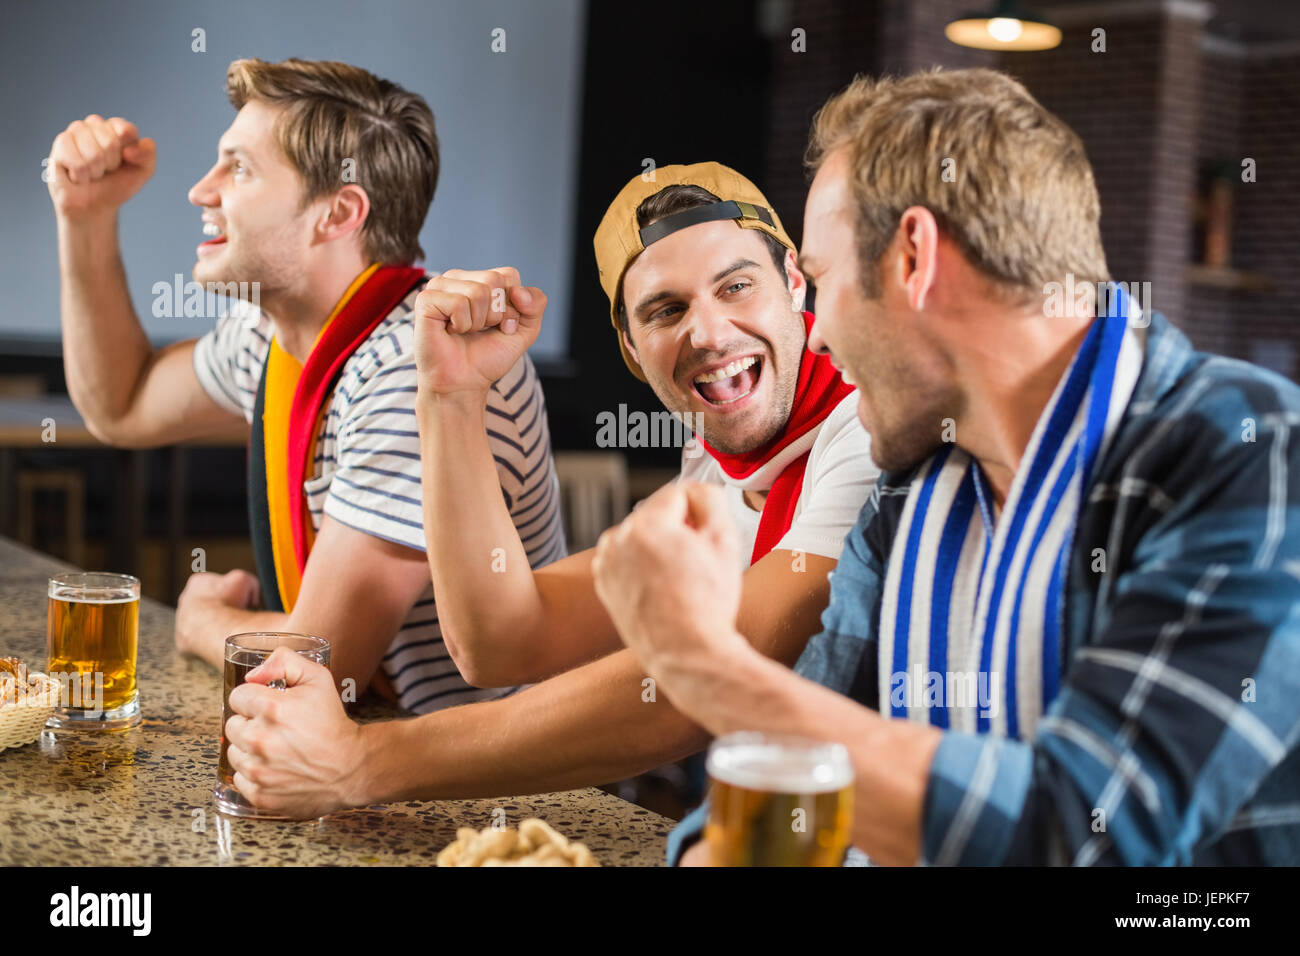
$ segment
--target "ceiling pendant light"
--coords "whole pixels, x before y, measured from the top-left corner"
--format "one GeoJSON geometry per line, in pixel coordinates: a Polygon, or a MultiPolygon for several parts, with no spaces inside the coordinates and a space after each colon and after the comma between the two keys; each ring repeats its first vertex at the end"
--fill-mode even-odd
{"type": "Polygon", "coordinates": [[[945,28],[945,36],[954,44],[977,49],[1007,51],[1036,51],[1054,48],[1061,43],[1061,31],[1037,15],[1023,9],[1012,0],[1002,0],[992,11],[973,13],[949,23],[945,28]]]}

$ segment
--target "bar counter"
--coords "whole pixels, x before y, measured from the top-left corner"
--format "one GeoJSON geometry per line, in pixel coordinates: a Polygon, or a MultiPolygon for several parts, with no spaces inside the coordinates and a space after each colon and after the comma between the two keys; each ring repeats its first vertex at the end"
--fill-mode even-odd
{"type": "MultiPolygon", "coordinates": [[[[662,865],[666,835],[673,821],[595,789],[490,800],[411,802],[355,809],[304,822],[242,819],[218,814],[213,802],[220,733],[221,677],[203,662],[181,654],[173,647],[173,609],[143,597],[140,603],[139,684],[143,723],[122,733],[45,731],[37,743],[0,752],[0,865],[100,866],[105,865],[433,865],[437,852],[455,839],[457,827],[489,827],[494,809],[503,807],[509,827],[536,815],[570,839],[584,842],[603,866],[662,865]]],[[[0,537],[0,655],[20,656],[32,669],[44,670],[48,576],[75,568],[0,537]]],[[[392,718],[399,713],[380,703],[365,706],[356,716],[363,720],[392,718]]]]}

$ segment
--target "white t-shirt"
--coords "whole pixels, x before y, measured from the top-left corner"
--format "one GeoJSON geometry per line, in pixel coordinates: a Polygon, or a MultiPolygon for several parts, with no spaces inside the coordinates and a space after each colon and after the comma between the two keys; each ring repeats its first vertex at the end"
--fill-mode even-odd
{"type": "MultiPolygon", "coordinates": [[[[838,560],[847,533],[852,529],[880,473],[870,457],[870,438],[857,417],[858,394],[856,389],[839,402],[822,423],[811,448],[792,525],[774,548],[818,555],[838,560]]],[[[723,484],[733,518],[741,534],[743,565],[748,568],[762,513],[747,506],[742,489],[730,481],[716,460],[702,449],[684,449],[680,479],[723,484]]]]}
{"type": "MultiPolygon", "coordinates": [[[[414,403],[417,386],[412,312],[416,289],[389,314],[345,362],[317,443],[313,468],[303,484],[314,528],[319,530],[324,515],[350,527],[424,552],[420,450],[414,403]]],[[[488,435],[506,503],[533,568],[566,555],[559,505],[560,500],[541,385],[527,355],[488,392],[488,435]]],[[[380,664],[407,710],[426,712],[458,704],[504,696],[517,688],[473,689],[463,679],[442,641],[431,583],[409,612],[380,664]]],[[[214,401],[251,422],[256,394],[274,331],[270,318],[242,300],[196,343],[192,362],[201,385],[214,401]]]]}

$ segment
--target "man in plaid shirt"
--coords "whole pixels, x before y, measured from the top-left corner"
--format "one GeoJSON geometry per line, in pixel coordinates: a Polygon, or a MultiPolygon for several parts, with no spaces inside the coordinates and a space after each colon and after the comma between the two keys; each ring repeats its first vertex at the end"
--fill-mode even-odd
{"type": "MultiPolygon", "coordinates": [[[[876,862],[942,864],[1300,864],[1300,495],[1300,387],[1246,363],[1198,353],[1170,323],[1107,282],[1095,186],[1079,139],[1008,76],[978,69],[853,83],[818,114],[809,155],[817,172],[808,200],[801,265],[818,287],[814,350],[827,351],[861,389],[859,411],[884,474],[846,542],[822,624],[793,673],[754,653],[734,628],[739,591],[730,578],[732,533],[708,489],[676,486],[660,492],[598,546],[597,587],[625,639],[680,709],[717,735],[737,730],[795,733],[844,743],[856,771],[853,843],[876,862]]],[[[675,832],[668,856],[675,863],[702,826],[703,807],[675,832]]],[[[711,862],[700,843],[681,862],[711,862]]]]}

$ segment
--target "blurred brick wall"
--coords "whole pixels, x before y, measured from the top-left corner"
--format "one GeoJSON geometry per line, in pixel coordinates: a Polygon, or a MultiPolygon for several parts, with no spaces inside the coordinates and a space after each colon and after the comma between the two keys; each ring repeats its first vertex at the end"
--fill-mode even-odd
{"type": "MultiPolygon", "coordinates": [[[[1233,266],[1261,275],[1272,287],[1267,291],[1238,293],[1230,296],[1218,322],[1231,330],[1228,353],[1275,366],[1295,378],[1300,371],[1300,191],[1300,52],[1277,56],[1245,56],[1239,63],[1238,107],[1240,119],[1236,149],[1228,152],[1238,166],[1244,157],[1256,160],[1256,183],[1240,183],[1236,190],[1236,215],[1233,248],[1233,266]]],[[[1212,129],[1205,135],[1214,138],[1212,129]]]]}
{"type": "Polygon", "coordinates": [[[763,182],[766,194],[778,211],[796,244],[802,240],[803,209],[808,184],[802,163],[812,119],[821,104],[858,74],[907,73],[937,64],[951,68],[996,65],[994,54],[954,46],[943,36],[943,26],[967,9],[971,0],[935,0],[921,4],[911,0],[799,0],[793,3],[777,3],[783,15],[773,24],[768,143],[763,182]],[[792,51],[791,31],[797,28],[805,30],[806,52],[792,51]]]}
{"type": "Polygon", "coordinates": [[[973,8],[970,0],[883,0],[877,4],[880,25],[877,71],[882,73],[905,74],[935,66],[951,68],[996,67],[996,53],[957,46],[944,37],[944,27],[951,21],[968,15],[973,8]]]}
{"type": "Polygon", "coordinates": [[[798,242],[807,183],[801,161],[812,116],[824,100],[857,73],[904,73],[938,64],[946,67],[993,66],[1011,72],[1082,137],[1093,165],[1102,201],[1102,237],[1113,278],[1127,282],[1151,282],[1153,306],[1189,333],[1197,347],[1265,362],[1294,377],[1300,372],[1300,195],[1292,185],[1300,181],[1300,54],[1260,56],[1245,48],[1205,46],[1203,9],[1194,4],[1094,4],[1052,7],[1048,15],[1063,29],[1063,44],[1053,51],[1000,55],[958,47],[943,37],[943,25],[979,5],[963,0],[803,0],[782,5],[787,23],[772,35],[770,130],[763,182],[798,242]],[[1258,182],[1237,188],[1232,267],[1258,274],[1273,285],[1268,292],[1189,284],[1194,224],[1192,199],[1199,165],[1205,160],[1231,160],[1236,166],[1247,155],[1257,160],[1258,182]],[[807,53],[791,52],[789,30],[797,26],[807,30],[807,53]],[[1105,29],[1105,53],[1092,51],[1095,28],[1105,29]]]}
{"type": "Polygon", "coordinates": [[[1102,200],[1102,234],[1112,278],[1125,282],[1151,282],[1154,307],[1177,321],[1185,316],[1186,269],[1191,242],[1192,214],[1190,200],[1195,188],[1200,40],[1201,23],[1136,6],[1132,14],[1112,5],[1107,16],[1057,20],[1064,37],[1056,50],[1001,55],[998,66],[1021,79],[1042,104],[1066,121],[1084,140],[1102,200]],[[1104,30],[1105,52],[1093,52],[1093,30],[1104,30]]]}
{"type": "MultiPolygon", "coordinates": [[[[1219,159],[1239,163],[1242,122],[1244,60],[1237,56],[1206,52],[1202,59],[1203,81],[1201,87],[1201,119],[1197,140],[1197,155],[1208,161],[1219,159]]],[[[1189,296],[1186,320],[1180,324],[1200,348],[1223,354],[1235,354],[1235,341],[1238,331],[1234,326],[1234,315],[1249,304],[1241,292],[1206,286],[1194,286],[1189,296]]],[[[1241,233],[1234,229],[1234,238],[1241,233]]]]}
{"type": "Polygon", "coordinates": [[[807,189],[803,158],[814,113],[822,103],[859,73],[876,71],[877,12],[873,3],[850,0],[803,0],[788,5],[787,16],[775,23],[771,47],[769,133],[761,185],[796,244],[802,241],[803,210],[807,189]],[[806,52],[793,51],[791,32],[803,29],[806,52]]]}

